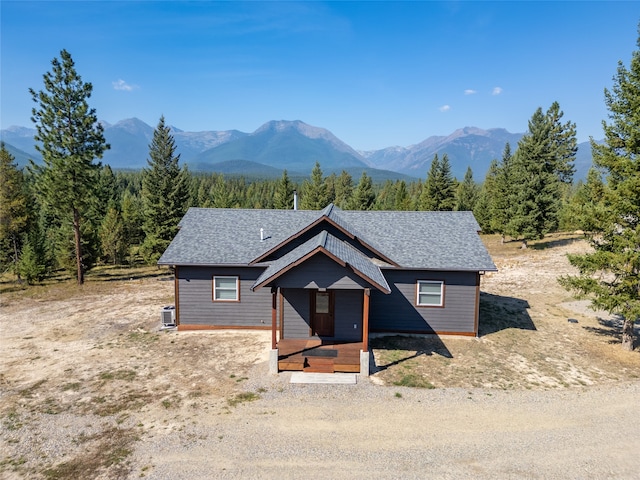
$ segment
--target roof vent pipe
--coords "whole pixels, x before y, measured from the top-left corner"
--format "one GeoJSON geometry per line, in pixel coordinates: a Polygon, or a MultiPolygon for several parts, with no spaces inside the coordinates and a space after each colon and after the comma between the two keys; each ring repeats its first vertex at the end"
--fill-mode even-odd
{"type": "Polygon", "coordinates": [[[298,202],[297,192],[295,189],[293,192],[293,209],[296,210],[297,210],[297,200],[298,202]]]}
{"type": "Polygon", "coordinates": [[[260,241],[263,242],[264,240],[264,229],[262,228],[260,228],[260,241]]]}

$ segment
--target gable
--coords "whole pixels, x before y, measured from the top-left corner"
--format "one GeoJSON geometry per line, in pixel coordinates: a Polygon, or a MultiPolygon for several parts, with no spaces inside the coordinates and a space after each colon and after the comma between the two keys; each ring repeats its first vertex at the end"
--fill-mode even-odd
{"type": "Polygon", "coordinates": [[[284,288],[330,289],[357,289],[370,288],[372,285],[359,276],[354,273],[352,269],[343,267],[323,253],[317,253],[301,264],[287,271],[277,278],[276,282],[279,287],[284,288]]]}
{"type": "Polygon", "coordinates": [[[253,264],[281,257],[311,238],[324,231],[326,231],[338,238],[351,244],[353,247],[362,251],[369,257],[378,259],[381,262],[391,265],[397,265],[392,259],[372,246],[362,238],[358,236],[355,229],[347,224],[344,220],[336,211],[338,208],[331,205],[322,211],[322,215],[304,228],[255,259],[251,263],[253,264]]]}
{"type": "MultiPolygon", "coordinates": [[[[379,267],[375,264],[360,251],[354,248],[345,242],[340,240],[326,231],[322,232],[278,259],[273,261],[256,281],[251,290],[258,289],[275,281],[293,269],[302,271],[307,269],[306,261],[320,254],[329,258],[332,262],[340,267],[340,276],[346,276],[354,275],[365,281],[366,287],[370,285],[388,294],[390,290],[386,280],[379,267]]],[[[363,285],[357,281],[357,285],[363,285]]]]}

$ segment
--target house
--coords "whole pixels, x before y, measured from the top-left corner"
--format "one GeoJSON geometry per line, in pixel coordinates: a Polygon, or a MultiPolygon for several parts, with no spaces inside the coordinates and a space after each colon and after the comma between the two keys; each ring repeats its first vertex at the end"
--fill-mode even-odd
{"type": "Polygon", "coordinates": [[[377,332],[478,336],[480,275],[497,269],[478,235],[480,228],[471,212],[361,211],[346,211],[330,204],[323,211],[190,208],[181,221],[179,232],[157,263],[175,268],[175,298],[178,329],[266,329],[272,332],[271,370],[354,371],[369,374],[369,335],[377,332]]]}

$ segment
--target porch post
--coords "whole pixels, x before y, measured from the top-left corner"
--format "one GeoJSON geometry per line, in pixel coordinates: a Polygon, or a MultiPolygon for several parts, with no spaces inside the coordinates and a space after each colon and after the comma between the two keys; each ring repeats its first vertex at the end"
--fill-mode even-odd
{"type": "Polygon", "coordinates": [[[272,295],[272,348],[274,351],[277,347],[277,294],[278,288],[273,286],[271,291],[272,295]]]}
{"type": "Polygon", "coordinates": [[[272,374],[278,374],[279,370],[279,363],[278,365],[279,356],[277,346],[277,305],[278,287],[272,287],[271,291],[272,295],[272,327],[271,325],[272,333],[272,347],[269,356],[269,372],[272,374]]]}
{"type": "Polygon", "coordinates": [[[362,344],[362,349],[360,353],[360,374],[363,376],[369,376],[370,368],[369,336],[369,316],[370,294],[370,288],[365,288],[363,296],[363,316],[362,329],[363,333],[362,344]]]}
{"type": "Polygon", "coordinates": [[[370,288],[364,289],[363,306],[363,344],[362,351],[368,351],[369,347],[368,343],[369,331],[369,315],[370,293],[370,288]]]}

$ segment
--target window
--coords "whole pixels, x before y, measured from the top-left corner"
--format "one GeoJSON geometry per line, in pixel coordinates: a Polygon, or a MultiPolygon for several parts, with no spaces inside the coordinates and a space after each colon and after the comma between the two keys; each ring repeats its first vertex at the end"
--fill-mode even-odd
{"type": "Polygon", "coordinates": [[[239,301],[239,278],[235,276],[213,276],[213,301],[229,301],[227,302],[239,301]]]}
{"type": "Polygon", "coordinates": [[[444,282],[440,281],[417,281],[417,306],[431,306],[440,307],[444,304],[443,300],[444,282]]]}

